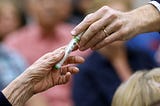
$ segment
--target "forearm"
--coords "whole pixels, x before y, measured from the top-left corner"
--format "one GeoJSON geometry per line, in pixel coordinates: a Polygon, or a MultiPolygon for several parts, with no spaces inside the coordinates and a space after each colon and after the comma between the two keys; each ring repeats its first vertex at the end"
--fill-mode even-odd
{"type": "Polygon", "coordinates": [[[124,81],[128,80],[128,79],[131,75],[132,74],[132,70],[131,69],[128,61],[127,54],[126,50],[124,46],[122,46],[117,55],[116,57],[115,55],[115,58],[111,60],[111,62],[116,71],[116,72],[121,80],[124,81]]]}
{"type": "Polygon", "coordinates": [[[137,34],[148,32],[160,31],[160,15],[159,11],[152,5],[150,4],[143,6],[130,12],[129,13],[131,17],[135,17],[136,23],[137,25],[138,23],[137,30],[138,31],[137,34]]]}
{"type": "Polygon", "coordinates": [[[33,89],[29,82],[30,81],[25,81],[25,78],[24,78],[19,77],[10,84],[2,91],[5,96],[12,105],[13,106],[23,106],[27,100],[33,96],[33,92],[32,92],[33,90],[31,89],[33,89]]]}
{"type": "Polygon", "coordinates": [[[124,57],[125,58],[121,57],[123,58],[116,59],[116,61],[113,61],[112,64],[116,71],[116,72],[121,80],[124,81],[128,80],[128,79],[132,74],[132,72],[129,63],[128,65],[128,60],[124,57]]]}
{"type": "Polygon", "coordinates": [[[132,72],[128,63],[128,60],[126,50],[124,44],[121,42],[116,42],[118,43],[114,43],[109,45],[104,48],[100,49],[99,52],[107,58],[111,63],[119,77],[122,81],[124,81],[128,79],[131,75],[132,72]]]}

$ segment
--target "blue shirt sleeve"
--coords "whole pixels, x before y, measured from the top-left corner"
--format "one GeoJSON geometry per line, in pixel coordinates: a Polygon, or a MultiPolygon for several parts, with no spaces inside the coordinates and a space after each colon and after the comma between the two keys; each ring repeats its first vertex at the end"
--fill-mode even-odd
{"type": "Polygon", "coordinates": [[[0,106],[12,106],[3,94],[4,93],[0,92],[0,106]]]}

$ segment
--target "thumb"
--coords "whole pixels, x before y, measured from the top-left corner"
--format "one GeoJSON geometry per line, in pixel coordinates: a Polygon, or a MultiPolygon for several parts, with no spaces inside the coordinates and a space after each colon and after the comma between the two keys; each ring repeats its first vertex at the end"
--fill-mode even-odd
{"type": "Polygon", "coordinates": [[[63,51],[60,52],[55,54],[56,53],[52,54],[51,53],[50,64],[50,65],[54,66],[55,65],[64,57],[65,52],[63,51]]]}

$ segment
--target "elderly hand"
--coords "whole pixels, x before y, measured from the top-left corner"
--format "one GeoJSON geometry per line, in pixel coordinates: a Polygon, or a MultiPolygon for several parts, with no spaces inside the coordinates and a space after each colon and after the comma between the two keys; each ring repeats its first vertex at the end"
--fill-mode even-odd
{"type": "Polygon", "coordinates": [[[160,31],[160,26],[159,28],[160,22],[160,15],[156,8],[150,4],[144,6],[129,12],[121,12],[113,9],[107,6],[105,6],[100,9],[94,13],[90,14],[78,25],[74,28],[71,32],[72,35],[76,35],[82,32],[84,32],[81,38],[80,43],[80,50],[85,50],[89,48],[96,49],[97,49],[101,48],[110,43],[119,40],[126,40],[131,38],[136,35],[140,33],[154,31],[160,31]]]}
{"type": "Polygon", "coordinates": [[[71,74],[77,73],[79,70],[78,68],[74,66],[70,66],[69,64],[75,64],[84,62],[84,60],[82,57],[78,56],[69,56],[60,70],[57,70],[53,69],[53,66],[63,58],[64,54],[64,49],[65,49],[64,47],[49,53],[43,56],[32,65],[21,75],[8,86],[3,90],[3,92],[7,99],[9,99],[10,103],[14,106],[21,106],[34,94],[41,92],[50,88],[56,85],[64,84],[68,82],[71,76],[71,74]]]}
{"type": "Polygon", "coordinates": [[[77,73],[80,70],[77,67],[73,66],[68,66],[68,64],[76,64],[83,63],[84,61],[84,59],[82,57],[78,56],[69,56],[62,68],[59,70],[57,70],[53,69],[53,66],[62,59],[62,58],[64,54],[64,47],[53,52],[47,54],[42,57],[38,60],[31,66],[27,69],[28,73],[27,77],[31,80],[34,87],[34,93],[38,93],[43,91],[47,89],[56,85],[64,84],[68,82],[71,76],[71,74],[77,73]]]}

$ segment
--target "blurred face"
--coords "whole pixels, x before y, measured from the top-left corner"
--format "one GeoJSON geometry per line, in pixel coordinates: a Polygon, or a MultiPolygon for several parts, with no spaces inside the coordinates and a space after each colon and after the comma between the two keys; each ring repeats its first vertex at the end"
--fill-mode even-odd
{"type": "Polygon", "coordinates": [[[27,0],[29,1],[28,6],[29,12],[36,21],[41,25],[45,27],[49,27],[54,25],[59,22],[65,20],[70,14],[71,4],[71,0],[27,0]]]}
{"type": "Polygon", "coordinates": [[[19,19],[18,14],[15,7],[10,4],[5,4],[1,7],[3,8],[0,8],[0,36],[1,38],[8,34],[9,33],[13,31],[19,27],[20,23],[19,19]]]}
{"type": "Polygon", "coordinates": [[[93,0],[81,0],[79,6],[79,7],[81,10],[82,11],[85,13],[86,13],[86,10],[87,12],[90,7],[91,7],[93,0]]]}

